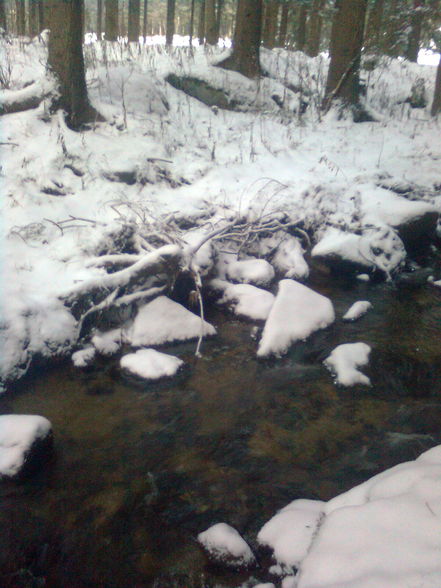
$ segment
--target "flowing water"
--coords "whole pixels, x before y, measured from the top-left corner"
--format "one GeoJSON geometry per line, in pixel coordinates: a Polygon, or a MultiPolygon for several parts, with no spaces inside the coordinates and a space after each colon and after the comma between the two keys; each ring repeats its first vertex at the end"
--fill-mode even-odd
{"type": "Polygon", "coordinates": [[[37,475],[22,483],[0,485],[0,587],[160,587],[238,586],[245,578],[208,568],[207,561],[195,542],[195,535],[217,521],[231,523],[252,543],[260,526],[289,501],[301,497],[326,500],[394,464],[413,457],[441,441],[441,289],[428,285],[420,286],[345,282],[317,274],[312,279],[311,287],[332,298],[339,318],[355,300],[369,299],[375,308],[359,321],[350,324],[340,321],[295,347],[281,360],[258,361],[255,356],[256,342],[252,337],[252,325],[212,309],[208,317],[218,328],[219,336],[204,343],[202,359],[194,358],[194,342],[167,348],[187,361],[188,366],[181,376],[165,383],[141,386],[121,378],[117,360],[102,359],[89,371],[76,370],[67,362],[32,374],[0,399],[0,413],[42,414],[52,421],[55,437],[55,456],[37,475]],[[338,388],[321,362],[337,344],[362,340],[372,346],[370,367],[363,371],[371,377],[372,387],[338,388]]]}

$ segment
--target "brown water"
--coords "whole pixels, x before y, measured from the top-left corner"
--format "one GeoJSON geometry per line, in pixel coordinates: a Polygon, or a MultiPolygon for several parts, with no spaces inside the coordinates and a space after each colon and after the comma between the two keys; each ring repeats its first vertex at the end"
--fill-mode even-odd
{"type": "Polygon", "coordinates": [[[431,286],[417,287],[337,282],[316,275],[311,286],[332,298],[339,318],[356,299],[369,299],[375,308],[358,322],[347,324],[338,319],[332,327],[295,346],[283,360],[257,361],[255,354],[256,343],[251,337],[251,326],[213,310],[209,318],[218,328],[220,336],[204,343],[204,358],[194,359],[194,343],[167,348],[187,361],[189,368],[177,379],[162,384],[141,386],[122,379],[115,360],[101,360],[90,372],[80,372],[67,363],[33,374],[0,400],[0,412],[42,414],[53,422],[56,447],[54,458],[40,474],[24,483],[0,485],[0,587],[160,587],[238,586],[245,578],[210,570],[194,539],[198,532],[221,520],[232,524],[252,543],[260,526],[286,503],[301,496],[326,500],[399,461],[413,458],[426,448],[441,442],[441,290],[431,286]],[[372,388],[337,388],[321,362],[337,344],[362,340],[373,347],[370,367],[364,371],[372,378],[372,388]]]}

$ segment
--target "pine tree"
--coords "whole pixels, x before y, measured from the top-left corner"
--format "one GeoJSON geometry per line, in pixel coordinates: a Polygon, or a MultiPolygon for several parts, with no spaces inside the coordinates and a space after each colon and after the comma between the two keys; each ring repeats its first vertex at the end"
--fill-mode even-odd
{"type": "Polygon", "coordinates": [[[118,0],[105,0],[105,36],[106,40],[111,41],[117,41],[119,29],[118,24],[118,0]]]}
{"type": "Polygon", "coordinates": [[[128,41],[135,42],[139,42],[140,28],[140,0],[129,0],[128,11],[128,41]]]}

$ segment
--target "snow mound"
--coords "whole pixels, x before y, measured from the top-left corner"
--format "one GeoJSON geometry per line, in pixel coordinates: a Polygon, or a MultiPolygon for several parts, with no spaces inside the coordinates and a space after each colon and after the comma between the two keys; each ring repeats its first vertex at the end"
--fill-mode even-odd
{"type": "Polygon", "coordinates": [[[269,284],[274,279],[275,273],[274,269],[270,263],[262,259],[249,259],[247,260],[235,261],[230,263],[227,268],[227,278],[234,282],[249,284],[259,285],[263,286],[269,284]]]}
{"type": "Polygon", "coordinates": [[[210,282],[210,285],[214,290],[222,292],[222,297],[218,300],[218,304],[227,304],[234,314],[254,320],[266,320],[268,316],[275,299],[274,295],[267,291],[248,284],[231,284],[225,281],[219,279],[215,279],[210,282]]]}
{"type": "Polygon", "coordinates": [[[235,568],[246,568],[255,564],[255,558],[249,546],[236,530],[226,523],[218,523],[198,535],[198,540],[214,561],[235,568]]]}
{"type": "Polygon", "coordinates": [[[306,279],[309,275],[309,268],[303,256],[304,252],[303,248],[299,240],[294,237],[289,236],[280,244],[272,260],[272,262],[277,270],[283,274],[287,278],[291,278],[301,280],[306,279]]]}
{"type": "Polygon", "coordinates": [[[369,311],[372,307],[372,304],[368,301],[358,301],[353,304],[343,316],[343,320],[350,321],[354,321],[361,317],[369,311]]]}
{"type": "Polygon", "coordinates": [[[325,502],[299,499],[292,502],[282,509],[262,527],[257,538],[259,543],[270,547],[277,562],[285,570],[292,571],[306,556],[316,529],[323,514],[325,502]]]}
{"type": "Polygon", "coordinates": [[[99,332],[92,337],[91,341],[93,345],[98,352],[103,355],[112,355],[118,352],[121,346],[122,342],[122,334],[121,329],[113,329],[109,331],[103,332],[99,332]]]}
{"type": "Polygon", "coordinates": [[[142,349],[133,353],[125,355],[121,358],[120,363],[121,368],[138,377],[149,380],[156,380],[165,377],[170,377],[176,374],[184,362],[178,358],[152,349],[142,349]]]}
{"type": "Polygon", "coordinates": [[[258,350],[257,355],[263,357],[273,354],[280,355],[287,352],[289,346],[297,341],[305,339],[317,330],[325,328],[335,320],[335,312],[331,301],[327,298],[298,282],[288,279],[279,281],[279,290],[265,325],[258,350]]]}
{"type": "Polygon", "coordinates": [[[369,360],[369,355],[371,350],[370,346],[361,342],[338,345],[324,361],[325,366],[336,375],[336,382],[344,386],[351,386],[359,384],[370,385],[371,383],[369,378],[358,370],[357,367],[367,365],[369,360]]]}
{"type": "Polygon", "coordinates": [[[298,588],[415,588],[439,588],[441,584],[441,536],[439,522],[441,514],[441,445],[424,453],[414,461],[404,463],[387,470],[328,502],[325,509],[326,515],[307,555],[301,565],[298,588]]]}
{"type": "Polygon", "coordinates": [[[71,358],[73,363],[75,367],[79,367],[80,368],[88,366],[92,362],[95,357],[96,353],[96,348],[89,346],[72,354],[71,358]]]}
{"type": "Polygon", "coordinates": [[[205,321],[201,321],[200,317],[191,312],[181,305],[164,296],[160,296],[140,308],[132,326],[128,331],[127,336],[128,341],[135,347],[160,345],[175,341],[181,341],[198,338],[202,331],[205,336],[216,334],[216,329],[205,321]]]}
{"type": "Polygon", "coordinates": [[[52,430],[51,424],[45,417],[34,415],[2,415],[0,418],[0,476],[13,477],[20,473],[28,457],[33,445],[38,441],[48,437],[52,430]]]}

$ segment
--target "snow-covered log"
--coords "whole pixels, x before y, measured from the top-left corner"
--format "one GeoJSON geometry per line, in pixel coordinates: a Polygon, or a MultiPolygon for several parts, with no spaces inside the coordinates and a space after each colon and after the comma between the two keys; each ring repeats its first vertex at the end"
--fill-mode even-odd
{"type": "Polygon", "coordinates": [[[53,82],[45,79],[36,82],[20,90],[3,90],[0,94],[0,115],[21,112],[32,109],[37,108],[43,100],[49,96],[55,89],[53,82]]]}

